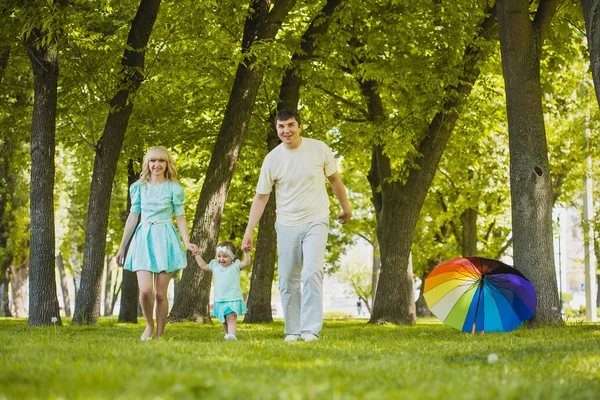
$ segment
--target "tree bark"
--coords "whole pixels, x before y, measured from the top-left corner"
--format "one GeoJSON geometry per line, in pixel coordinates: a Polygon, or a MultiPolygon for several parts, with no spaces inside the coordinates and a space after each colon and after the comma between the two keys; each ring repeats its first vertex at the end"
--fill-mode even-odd
{"type": "Polygon", "coordinates": [[[498,10],[498,26],[506,97],[509,137],[513,248],[515,266],[532,282],[538,298],[537,309],[530,323],[561,323],[561,319],[554,261],[552,221],[552,209],[553,195],[548,158],[542,103],[542,92],[540,82],[540,56],[544,35],[556,6],[556,0],[542,1],[532,22],[528,3],[516,0],[499,0],[497,4],[498,10]]]}
{"type": "Polygon", "coordinates": [[[259,230],[256,247],[256,256],[254,260],[247,306],[248,306],[248,311],[244,319],[244,323],[269,323],[273,321],[271,304],[272,292],[272,286],[274,275],[274,268],[277,251],[276,233],[273,226],[276,218],[275,195],[273,193],[265,209],[259,225],[259,230]]]}
{"type": "Polygon", "coordinates": [[[29,318],[28,322],[29,326],[52,325],[52,318],[57,318],[56,325],[61,325],[55,278],[54,251],[55,239],[54,216],[54,197],[53,193],[55,174],[54,163],[58,73],[58,46],[55,39],[50,40],[45,46],[39,46],[44,34],[36,28],[30,34],[25,44],[31,63],[34,82],[34,108],[32,117],[31,138],[30,220],[29,318]]]}
{"type": "MultiPolygon", "coordinates": [[[[11,197],[14,192],[15,186],[14,180],[10,172],[10,168],[12,155],[12,142],[7,137],[2,143],[0,147],[0,163],[3,173],[0,177],[0,216],[0,249],[2,249],[0,260],[0,315],[7,317],[11,316],[8,293],[10,280],[10,266],[13,256],[7,244],[7,240],[9,236],[10,222],[12,215],[7,209],[7,205],[11,202],[11,197]]],[[[0,58],[0,82],[2,78],[6,65],[3,64],[4,60],[0,58]]]]}
{"type": "Polygon", "coordinates": [[[600,106],[600,31],[599,27],[600,17],[600,0],[581,0],[582,9],[583,11],[586,29],[586,34],[588,42],[588,48],[590,55],[590,64],[594,85],[597,101],[600,106]]]}
{"type": "Polygon", "coordinates": [[[477,209],[473,208],[468,208],[462,213],[460,218],[462,225],[462,256],[464,257],[477,255],[477,218],[478,214],[477,209]]]}
{"type": "MultiPolygon", "coordinates": [[[[263,78],[265,64],[256,63],[256,58],[251,52],[251,46],[258,41],[273,40],[285,18],[295,3],[295,0],[281,0],[276,2],[270,12],[270,0],[253,0],[250,5],[250,10],[245,23],[242,44],[242,53],[246,62],[239,64],[237,70],[232,89],[221,126],[206,174],[209,178],[204,181],[196,209],[191,237],[191,241],[198,244],[198,248],[205,259],[211,259],[218,237],[220,221],[233,173],[250,119],[257,93],[263,78]]],[[[210,322],[208,306],[212,273],[201,271],[194,259],[188,252],[188,262],[179,285],[169,319],[171,321],[181,321],[188,320],[200,322],[210,322]]]]}
{"type": "MultiPolygon", "coordinates": [[[[446,145],[459,115],[459,109],[470,93],[473,85],[479,75],[479,62],[487,55],[478,41],[490,41],[495,35],[495,16],[488,16],[482,23],[480,31],[472,43],[465,48],[463,70],[457,86],[449,87],[447,91],[456,92],[457,96],[448,96],[441,110],[434,117],[418,148],[420,156],[414,160],[406,160],[404,166],[409,172],[406,182],[399,181],[391,182],[387,180],[391,173],[391,161],[383,152],[382,145],[373,145],[372,167],[369,174],[377,220],[377,234],[381,248],[381,272],[372,314],[369,323],[391,322],[401,324],[415,324],[413,283],[407,273],[409,266],[409,259],[414,232],[420,211],[446,145]]],[[[384,117],[383,106],[374,82],[363,82],[362,87],[363,93],[369,104],[369,113],[375,122],[384,117]]]]}
{"type": "Polygon", "coordinates": [[[110,266],[110,258],[107,254],[105,257],[104,278],[104,311],[103,315],[107,316],[111,315],[112,291],[112,270],[110,266]]]}
{"type": "MultiPolygon", "coordinates": [[[[276,233],[274,227],[276,216],[276,200],[274,191],[270,197],[260,222],[256,246],[256,255],[253,265],[248,303],[248,311],[244,319],[244,323],[267,323],[272,322],[271,293],[277,249],[276,233]]],[[[336,8],[343,0],[328,0],[320,12],[313,20],[304,33],[300,41],[299,49],[293,54],[290,67],[287,68],[280,86],[279,101],[275,111],[271,113],[270,118],[271,123],[267,137],[267,147],[269,151],[273,150],[279,143],[274,119],[277,111],[284,109],[298,110],[299,92],[302,82],[302,76],[300,70],[301,61],[313,58],[316,49],[315,42],[319,36],[325,34],[331,22],[331,16],[336,8]]]]}
{"type": "Polygon", "coordinates": [[[2,276],[0,278],[0,315],[3,317],[12,317],[12,314],[10,310],[9,295],[9,286],[11,275],[9,266],[2,272],[2,276]]]}
{"type": "Polygon", "coordinates": [[[373,248],[373,255],[372,278],[372,301],[371,308],[374,303],[376,296],[379,278],[381,267],[380,248],[378,239],[375,237],[373,248]]]}
{"type": "Polygon", "coordinates": [[[110,102],[111,108],[101,137],[96,146],[96,150],[88,208],[88,217],[85,241],[81,285],[78,291],[73,324],[97,324],[100,311],[100,307],[103,261],[105,254],[105,244],[113,182],[120,153],[133,105],[130,98],[139,88],[144,78],[145,52],[159,9],[161,0],[141,0],[139,7],[130,29],[124,54],[121,61],[123,78],[121,86],[110,102]]]}
{"type": "Polygon", "coordinates": [[[63,306],[64,312],[66,317],[71,317],[71,313],[70,298],[68,289],[67,278],[65,271],[63,257],[60,252],[56,257],[56,264],[58,268],[61,285],[61,290],[63,298],[63,306]]]}
{"type": "MultiPolygon", "coordinates": [[[[128,271],[123,269],[123,273],[121,287],[121,296],[118,322],[123,323],[137,323],[138,311],[138,303],[139,289],[137,279],[135,272],[128,271]]],[[[129,158],[128,165],[128,188],[138,179],[139,172],[135,170],[133,160],[129,158]]],[[[131,198],[128,190],[126,214],[123,217],[125,222],[130,212],[131,206],[131,198]]],[[[127,245],[126,253],[127,253],[130,242],[127,245]]]]}
{"type": "Polygon", "coordinates": [[[28,314],[28,309],[27,300],[29,296],[28,286],[27,284],[29,276],[29,258],[26,258],[20,266],[11,265],[11,273],[12,277],[11,281],[12,299],[12,311],[15,318],[27,318],[28,314]]]}

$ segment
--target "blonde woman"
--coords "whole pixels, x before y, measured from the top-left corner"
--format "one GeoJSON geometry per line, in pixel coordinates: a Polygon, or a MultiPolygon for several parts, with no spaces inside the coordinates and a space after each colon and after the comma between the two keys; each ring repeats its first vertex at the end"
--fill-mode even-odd
{"type": "Polygon", "coordinates": [[[176,180],[177,172],[171,156],[165,147],[151,147],[145,156],[143,169],[139,180],[130,186],[131,204],[130,214],[126,222],[123,236],[117,256],[117,263],[127,270],[136,272],[139,288],[139,299],[146,321],[146,327],[141,337],[143,341],[152,339],[154,332],[154,308],[156,312],[156,338],[163,337],[168,311],[167,289],[174,272],[186,267],[187,262],[185,252],[173,222],[173,215],[185,246],[191,252],[196,252],[197,246],[189,242],[188,227],[184,213],[184,192],[182,186],[176,180]],[[133,238],[125,259],[125,249],[132,235],[133,238]],[[141,223],[137,225],[140,215],[142,216],[141,223]]]}

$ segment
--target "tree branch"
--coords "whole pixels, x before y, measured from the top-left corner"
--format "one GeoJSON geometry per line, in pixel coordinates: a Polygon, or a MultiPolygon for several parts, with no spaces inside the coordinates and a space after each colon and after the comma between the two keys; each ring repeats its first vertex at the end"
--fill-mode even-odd
{"type": "Polygon", "coordinates": [[[558,0],[541,0],[539,5],[533,22],[538,32],[538,36],[540,45],[544,42],[548,29],[557,7],[558,0]]]}
{"type": "Polygon", "coordinates": [[[360,105],[349,100],[319,85],[315,85],[315,87],[332,97],[349,106],[354,108],[362,114],[364,115],[367,120],[371,120],[371,118],[367,110],[364,110],[360,105]]]}

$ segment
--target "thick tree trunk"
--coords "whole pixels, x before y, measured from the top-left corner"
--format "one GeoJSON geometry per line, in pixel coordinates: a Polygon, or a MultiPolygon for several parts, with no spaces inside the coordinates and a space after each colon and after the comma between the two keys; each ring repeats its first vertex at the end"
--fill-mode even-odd
{"type": "Polygon", "coordinates": [[[56,257],[56,264],[58,268],[60,281],[61,285],[61,290],[63,298],[63,302],[64,312],[66,317],[71,317],[71,309],[69,292],[68,290],[67,277],[64,266],[64,262],[61,252],[56,257]]]}
{"type": "Polygon", "coordinates": [[[585,21],[587,39],[590,56],[590,64],[594,85],[596,95],[599,106],[600,104],[600,25],[600,0],[581,0],[582,7],[585,21]]]}
{"type": "Polygon", "coordinates": [[[29,259],[27,259],[19,266],[11,265],[11,273],[12,277],[11,281],[12,301],[12,312],[14,317],[19,318],[27,318],[28,314],[28,309],[27,300],[29,296],[28,285],[27,286],[29,275],[29,259]]]}
{"type": "Polygon", "coordinates": [[[121,61],[123,78],[121,87],[109,103],[111,107],[102,136],[96,146],[96,150],[88,208],[88,214],[82,271],[81,287],[78,291],[73,324],[96,324],[100,311],[101,288],[106,236],[112,188],[118,160],[133,105],[130,98],[139,88],[144,78],[145,50],[156,19],[161,0],[141,0],[138,10],[130,28],[125,52],[121,61]]]}
{"type": "MultiPolygon", "coordinates": [[[[123,270],[121,289],[120,311],[119,311],[118,322],[125,323],[137,323],[138,311],[138,304],[139,288],[136,275],[134,272],[123,270]]],[[[139,178],[139,172],[135,170],[133,160],[129,158],[128,165],[128,188],[139,178]]],[[[131,198],[128,190],[126,214],[123,217],[125,222],[129,215],[131,204],[131,198]]],[[[128,250],[130,243],[127,244],[126,253],[128,250]]]]}
{"type": "MultiPolygon", "coordinates": [[[[239,64],[220,130],[206,174],[208,178],[204,182],[196,209],[191,237],[191,241],[197,244],[204,259],[211,260],[218,237],[220,221],[233,173],[250,119],[257,93],[263,77],[265,66],[255,63],[256,59],[250,52],[252,44],[258,41],[273,40],[283,22],[296,0],[281,0],[276,2],[269,13],[270,1],[264,0],[252,0],[250,7],[251,11],[246,19],[242,44],[242,53],[247,56],[246,62],[239,64]]],[[[196,263],[194,257],[188,254],[188,262],[179,285],[169,320],[176,321],[190,320],[200,322],[210,322],[208,308],[211,279],[211,273],[202,271],[196,263]]]]}
{"type": "MultiPolygon", "coordinates": [[[[470,93],[473,85],[479,75],[479,63],[485,56],[479,41],[492,39],[495,31],[495,18],[489,15],[482,23],[479,34],[465,50],[463,68],[458,87],[448,87],[448,92],[455,92],[456,96],[448,96],[441,110],[434,117],[418,148],[420,156],[414,160],[407,160],[404,166],[409,172],[406,182],[390,182],[385,179],[391,176],[390,159],[384,154],[381,146],[377,145],[373,146],[372,168],[369,173],[377,219],[377,234],[380,243],[382,264],[376,299],[369,323],[391,322],[402,324],[415,324],[413,285],[412,279],[407,275],[409,258],[415,228],[421,208],[448,140],[458,117],[459,109],[470,93]]],[[[369,104],[369,113],[375,122],[385,117],[383,106],[374,82],[362,82],[363,93],[369,104]]]]}
{"type": "Polygon", "coordinates": [[[260,222],[256,248],[256,256],[254,260],[247,306],[248,306],[248,311],[244,319],[244,323],[269,323],[273,321],[271,303],[272,292],[271,292],[274,275],[274,268],[277,251],[276,233],[273,226],[276,218],[275,211],[275,195],[273,193],[267,204],[260,222]]]}
{"type": "Polygon", "coordinates": [[[54,198],[53,194],[55,171],[54,163],[58,74],[58,53],[57,44],[52,40],[44,46],[39,47],[43,34],[35,28],[25,44],[31,63],[34,81],[34,108],[32,117],[31,138],[30,220],[30,246],[29,303],[29,326],[52,325],[52,317],[58,318],[56,324],[61,325],[55,278],[54,251],[55,240],[54,217],[54,198]]]}
{"type": "Polygon", "coordinates": [[[543,41],[544,21],[550,22],[539,13],[544,11],[552,15],[553,11],[541,6],[551,6],[551,2],[541,2],[534,22],[531,21],[528,3],[516,0],[498,0],[497,5],[500,42],[506,97],[509,137],[513,248],[515,266],[532,282],[538,298],[537,309],[531,323],[560,323],[561,319],[554,261],[552,221],[552,208],[553,196],[544,123],[540,79],[540,54],[543,41]]]}
{"type": "Polygon", "coordinates": [[[462,256],[464,257],[477,255],[477,218],[478,214],[477,209],[473,208],[467,208],[462,214],[460,218],[462,225],[462,256]]]}
{"type": "MultiPolygon", "coordinates": [[[[256,255],[253,266],[248,304],[248,312],[244,318],[244,323],[265,323],[272,322],[271,293],[276,255],[276,234],[274,228],[276,216],[275,210],[276,204],[275,193],[272,193],[260,222],[256,246],[256,255]]],[[[302,78],[300,70],[300,61],[312,58],[316,49],[314,43],[318,36],[326,32],[330,24],[335,7],[340,4],[343,0],[328,0],[321,11],[313,20],[301,38],[300,47],[293,55],[291,64],[286,71],[280,86],[279,100],[276,111],[287,109],[298,110],[299,92],[302,83],[302,78]]],[[[275,111],[270,116],[271,125],[267,139],[267,145],[269,152],[279,144],[277,133],[274,125],[275,111]]]]}
{"type": "MultiPolygon", "coordinates": [[[[600,107],[600,25],[600,0],[581,0],[581,3],[585,20],[588,48],[590,55],[590,67],[592,74],[597,101],[600,107]]],[[[598,240],[595,240],[594,247],[598,266],[600,266],[600,252],[598,248],[598,240]]],[[[596,306],[600,308],[600,290],[597,290],[596,302],[596,306]]],[[[595,281],[600,283],[600,274],[595,281]]]]}

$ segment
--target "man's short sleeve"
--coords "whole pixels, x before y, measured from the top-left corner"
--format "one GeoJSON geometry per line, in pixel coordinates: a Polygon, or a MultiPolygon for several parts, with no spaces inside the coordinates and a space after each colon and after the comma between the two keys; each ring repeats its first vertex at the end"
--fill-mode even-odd
{"type": "Polygon", "coordinates": [[[269,157],[267,157],[263,163],[260,174],[256,190],[257,193],[262,194],[270,194],[272,190],[274,183],[272,175],[270,170],[270,166],[269,157]]]}
{"type": "Polygon", "coordinates": [[[332,175],[336,172],[337,172],[337,164],[331,150],[328,146],[324,144],[324,151],[325,155],[324,170],[326,177],[330,177],[332,175]]]}

